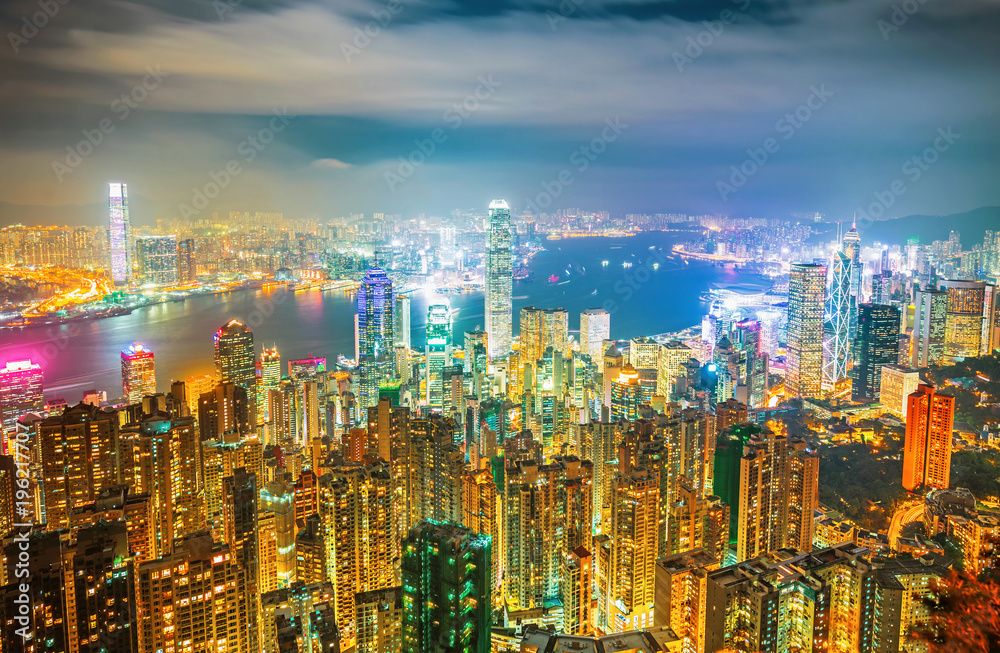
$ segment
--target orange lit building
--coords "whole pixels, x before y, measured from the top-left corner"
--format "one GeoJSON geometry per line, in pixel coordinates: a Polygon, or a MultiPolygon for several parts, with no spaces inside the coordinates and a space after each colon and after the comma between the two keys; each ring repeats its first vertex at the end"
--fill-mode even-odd
{"type": "Polygon", "coordinates": [[[921,384],[908,398],[902,484],[908,491],[923,486],[936,489],[945,489],[949,487],[951,450],[955,404],[954,397],[936,392],[933,386],[921,384]]]}

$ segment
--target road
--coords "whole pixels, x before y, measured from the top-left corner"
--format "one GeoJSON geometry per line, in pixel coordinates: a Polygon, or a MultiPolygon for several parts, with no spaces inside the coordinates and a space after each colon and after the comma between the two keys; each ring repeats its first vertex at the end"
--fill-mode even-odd
{"type": "Polygon", "coordinates": [[[893,516],[888,532],[889,545],[892,549],[896,549],[896,540],[899,536],[902,529],[905,525],[922,519],[924,507],[923,499],[914,505],[899,509],[893,516]]]}

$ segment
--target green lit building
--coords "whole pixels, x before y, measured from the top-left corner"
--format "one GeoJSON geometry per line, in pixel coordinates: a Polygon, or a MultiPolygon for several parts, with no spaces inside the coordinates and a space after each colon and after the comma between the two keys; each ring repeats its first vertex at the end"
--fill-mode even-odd
{"type": "Polygon", "coordinates": [[[404,543],[401,567],[402,573],[403,615],[402,652],[409,653],[489,653],[491,625],[491,542],[488,536],[477,534],[462,526],[424,521],[411,530],[404,543]]]}
{"type": "Polygon", "coordinates": [[[734,548],[737,544],[740,488],[740,462],[743,455],[743,448],[752,435],[761,431],[761,427],[754,423],[735,424],[717,438],[714,460],[713,493],[730,507],[730,547],[734,548]]]}

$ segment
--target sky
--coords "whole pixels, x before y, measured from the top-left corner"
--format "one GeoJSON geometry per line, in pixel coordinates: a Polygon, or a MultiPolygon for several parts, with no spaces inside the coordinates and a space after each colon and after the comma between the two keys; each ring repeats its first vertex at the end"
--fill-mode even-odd
{"type": "Polygon", "coordinates": [[[1000,203],[997,115],[1000,115],[1000,3],[996,0],[439,0],[158,0],[140,3],[109,0],[29,0],[0,4],[5,43],[0,46],[0,224],[22,221],[97,223],[106,209],[106,182],[119,179],[129,185],[134,222],[208,217],[214,212],[280,210],[290,217],[327,220],[354,213],[446,214],[456,208],[484,209],[492,197],[505,197],[516,210],[574,208],[628,213],[676,212],[771,217],[820,212],[841,220],[878,201],[887,215],[947,214],[1000,203]]]}

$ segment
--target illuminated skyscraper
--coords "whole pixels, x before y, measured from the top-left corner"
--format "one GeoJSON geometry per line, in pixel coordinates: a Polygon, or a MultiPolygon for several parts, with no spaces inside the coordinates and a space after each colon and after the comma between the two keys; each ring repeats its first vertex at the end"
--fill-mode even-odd
{"type": "Polygon", "coordinates": [[[44,409],[43,378],[41,366],[29,360],[6,362],[0,373],[0,427],[5,445],[10,437],[16,433],[18,419],[31,412],[40,412],[44,409]]]}
{"type": "Polygon", "coordinates": [[[662,558],[656,562],[655,577],[656,597],[654,619],[654,627],[669,626],[683,641],[682,653],[700,653],[704,652],[708,573],[719,568],[719,561],[702,549],[696,548],[662,558]]]}
{"type": "Polygon", "coordinates": [[[900,327],[900,311],[896,306],[875,304],[862,304],[859,308],[859,324],[855,347],[855,364],[853,369],[852,400],[856,402],[870,402],[879,400],[881,381],[881,370],[884,365],[896,363],[899,355],[898,346],[900,327]]]}
{"type": "Polygon", "coordinates": [[[158,286],[175,285],[178,280],[178,249],[176,236],[170,235],[159,235],[155,236],[146,236],[136,239],[136,252],[138,259],[141,282],[145,284],[153,284],[158,286]]]}
{"type": "Polygon", "coordinates": [[[275,347],[270,349],[264,348],[257,363],[258,372],[256,390],[257,422],[261,424],[272,422],[272,411],[276,417],[280,413],[280,406],[271,406],[272,401],[279,404],[281,395],[278,391],[281,384],[281,363],[279,351],[275,347]]]}
{"type": "Polygon", "coordinates": [[[492,545],[491,570],[491,587],[499,593],[501,575],[501,558],[502,552],[501,521],[499,517],[497,489],[491,470],[484,469],[477,471],[470,471],[463,474],[463,491],[462,524],[473,532],[488,536],[492,545]]]}
{"type": "Polygon", "coordinates": [[[995,286],[984,282],[964,281],[941,281],[937,286],[948,294],[948,303],[945,326],[944,357],[947,362],[954,362],[965,358],[983,355],[990,351],[991,339],[994,318],[995,286]]]}
{"type": "Polygon", "coordinates": [[[467,653],[488,653],[491,649],[490,631],[492,623],[491,576],[490,572],[491,544],[489,538],[457,525],[423,522],[410,532],[403,545],[402,563],[403,613],[403,653],[426,653],[434,650],[467,653]]]}
{"type": "Polygon", "coordinates": [[[655,564],[659,548],[658,533],[660,488],[658,475],[647,469],[633,468],[629,474],[619,474],[615,479],[612,492],[611,531],[611,554],[606,601],[609,632],[619,633],[652,626],[655,580],[655,564]]]}
{"type": "Polygon", "coordinates": [[[798,263],[791,266],[789,289],[788,324],[788,349],[785,380],[785,396],[793,398],[820,396],[822,375],[824,329],[823,321],[827,268],[823,265],[812,263],[798,263]]]}
{"type": "Polygon", "coordinates": [[[139,343],[134,343],[121,352],[121,361],[123,392],[123,399],[130,404],[140,403],[144,396],[156,394],[156,383],[154,353],[139,343]]]}
{"type": "Polygon", "coordinates": [[[215,362],[217,375],[221,383],[232,383],[244,389],[249,393],[254,393],[256,384],[256,370],[253,334],[245,324],[236,319],[232,319],[220,328],[214,336],[215,362]]]}
{"type": "Polygon", "coordinates": [[[611,418],[615,421],[620,420],[633,421],[638,418],[638,409],[641,402],[640,392],[639,373],[631,364],[627,364],[621,370],[616,379],[611,382],[611,418]]]}
{"type": "Polygon", "coordinates": [[[384,270],[376,267],[370,269],[358,289],[357,304],[358,369],[359,373],[357,402],[360,415],[366,415],[366,409],[377,404],[379,385],[393,377],[395,339],[394,332],[394,312],[395,304],[392,282],[384,270]]]}
{"type": "Polygon", "coordinates": [[[921,384],[908,398],[903,464],[903,487],[908,490],[924,487],[936,489],[945,489],[949,487],[953,429],[954,425],[955,400],[953,396],[936,392],[933,386],[921,384]]]}
{"type": "Polygon", "coordinates": [[[512,285],[513,275],[512,230],[509,205],[503,200],[494,200],[489,206],[489,231],[487,237],[485,269],[485,317],[488,339],[489,355],[491,359],[506,356],[511,349],[512,333],[512,285]]]}
{"type": "Polygon", "coordinates": [[[447,305],[437,304],[428,307],[425,353],[426,361],[426,389],[425,400],[428,406],[439,408],[443,407],[445,393],[443,372],[451,357],[452,329],[450,309],[447,305]]]}
{"type": "Polygon", "coordinates": [[[195,282],[197,275],[197,265],[195,255],[195,243],[193,239],[185,239],[177,243],[177,283],[182,285],[195,282]]]}
{"type": "Polygon", "coordinates": [[[824,332],[823,388],[829,390],[834,388],[837,383],[847,378],[848,363],[851,359],[852,336],[851,329],[855,314],[857,310],[856,296],[851,294],[852,275],[854,266],[849,256],[843,252],[835,252],[833,262],[833,281],[827,299],[824,332]]]}
{"type": "Polygon", "coordinates": [[[394,333],[395,341],[397,345],[401,344],[408,348],[412,346],[411,321],[411,302],[410,297],[400,294],[395,294],[395,300],[394,323],[394,333]]]}
{"type": "Polygon", "coordinates": [[[115,285],[129,285],[132,281],[132,249],[131,230],[127,194],[127,187],[125,183],[109,183],[109,252],[111,260],[111,268],[112,278],[115,285]]]}
{"type": "Polygon", "coordinates": [[[258,527],[258,494],[257,475],[243,467],[235,469],[233,475],[223,478],[223,505],[224,539],[240,567],[240,578],[236,586],[236,593],[244,596],[239,606],[245,611],[240,615],[247,628],[249,650],[254,651],[260,650],[260,594],[259,573],[261,560],[260,555],[260,533],[258,527]]]}
{"type": "Polygon", "coordinates": [[[948,307],[948,292],[941,290],[922,290],[916,289],[915,296],[914,324],[911,339],[911,365],[918,368],[939,364],[943,361],[948,307]]]}
{"type": "Polygon", "coordinates": [[[580,351],[590,356],[592,360],[596,361],[600,360],[604,352],[603,341],[610,339],[610,315],[605,309],[589,309],[582,312],[580,316],[580,351]]]}
{"type": "Polygon", "coordinates": [[[563,308],[549,309],[540,309],[533,307],[525,307],[520,310],[520,349],[524,362],[534,365],[543,357],[547,348],[552,347],[554,351],[562,353],[567,352],[568,328],[568,313],[563,308]]]}

